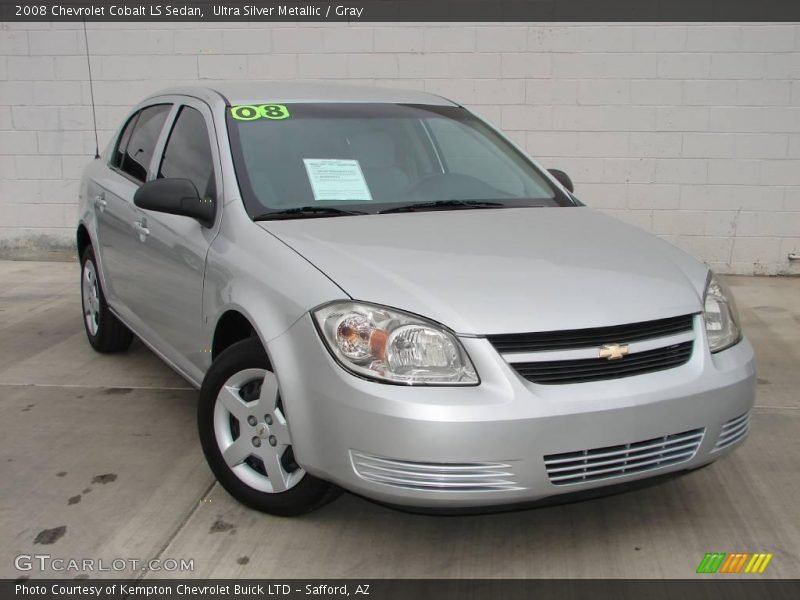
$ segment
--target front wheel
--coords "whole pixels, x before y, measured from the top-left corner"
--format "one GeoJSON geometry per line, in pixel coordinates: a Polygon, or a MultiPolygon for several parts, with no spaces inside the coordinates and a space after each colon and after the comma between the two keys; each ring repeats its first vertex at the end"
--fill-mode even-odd
{"type": "Polygon", "coordinates": [[[208,463],[220,484],[236,499],[246,505],[264,512],[285,516],[297,515],[315,510],[335,498],[339,492],[338,488],[305,472],[295,459],[287,417],[275,374],[271,371],[267,355],[257,338],[251,338],[237,343],[222,352],[209,369],[201,388],[198,412],[198,424],[201,444],[208,463]]]}

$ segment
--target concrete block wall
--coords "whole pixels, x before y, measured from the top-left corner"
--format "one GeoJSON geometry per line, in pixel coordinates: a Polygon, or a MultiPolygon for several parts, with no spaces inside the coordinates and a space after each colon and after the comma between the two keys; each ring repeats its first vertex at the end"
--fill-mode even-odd
{"type": "MultiPolygon", "coordinates": [[[[506,131],[544,165],[566,169],[576,182],[578,196],[588,204],[659,235],[685,249],[721,272],[751,274],[800,273],[800,264],[787,261],[789,252],[800,252],[800,26],[788,24],[457,24],[367,24],[89,23],[88,28],[101,145],[105,144],[129,107],[150,92],[169,85],[230,79],[328,79],[423,89],[457,99],[506,131]]],[[[5,256],[72,243],[78,176],[95,148],[81,24],[5,23],[0,32],[0,248],[5,256]]]]}

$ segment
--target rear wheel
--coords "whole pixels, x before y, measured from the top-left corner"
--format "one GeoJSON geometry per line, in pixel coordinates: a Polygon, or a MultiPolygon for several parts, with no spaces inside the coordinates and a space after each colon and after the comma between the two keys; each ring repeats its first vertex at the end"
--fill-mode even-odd
{"type": "Polygon", "coordinates": [[[98,275],[98,270],[93,249],[90,245],[84,252],[81,261],[81,296],[85,330],[89,342],[96,351],[104,353],[122,352],[130,346],[133,336],[129,329],[109,310],[98,275]]]}
{"type": "Polygon", "coordinates": [[[270,369],[268,358],[258,339],[251,338],[232,345],[214,361],[203,382],[198,410],[198,425],[203,451],[212,470],[220,483],[234,498],[255,509],[272,514],[287,516],[311,512],[338,496],[338,488],[305,472],[295,460],[289,427],[276,376],[270,369]]]}

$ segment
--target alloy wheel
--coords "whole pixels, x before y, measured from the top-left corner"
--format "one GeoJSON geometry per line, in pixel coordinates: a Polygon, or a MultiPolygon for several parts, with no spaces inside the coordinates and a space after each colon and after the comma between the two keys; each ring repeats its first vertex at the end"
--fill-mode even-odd
{"type": "Polygon", "coordinates": [[[294,460],[290,434],[280,396],[277,379],[273,373],[264,369],[244,369],[230,377],[219,390],[214,409],[214,434],[223,459],[238,479],[253,489],[268,493],[279,493],[291,489],[303,479],[305,472],[294,460]]]}

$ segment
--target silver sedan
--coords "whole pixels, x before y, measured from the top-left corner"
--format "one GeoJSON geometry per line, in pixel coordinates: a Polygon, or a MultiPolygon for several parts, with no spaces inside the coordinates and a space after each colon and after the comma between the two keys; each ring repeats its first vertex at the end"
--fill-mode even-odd
{"type": "Polygon", "coordinates": [[[90,344],[100,352],[124,352],[135,335],[200,391],[198,422],[203,451],[218,481],[239,501],[268,513],[288,515],[310,511],[333,499],[342,488],[392,505],[449,510],[512,505],[700,467],[732,451],[746,438],[754,395],[753,352],[740,330],[734,299],[721,281],[702,264],[662,240],[582,205],[566,173],[546,170],[486,122],[455,102],[425,93],[309,84],[250,83],[164,90],[135,106],[101,157],[86,168],[81,185],[77,240],[81,262],[84,322],[90,344]]]}

